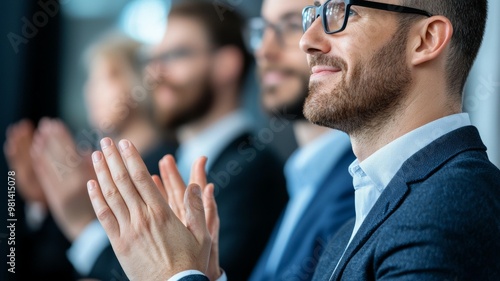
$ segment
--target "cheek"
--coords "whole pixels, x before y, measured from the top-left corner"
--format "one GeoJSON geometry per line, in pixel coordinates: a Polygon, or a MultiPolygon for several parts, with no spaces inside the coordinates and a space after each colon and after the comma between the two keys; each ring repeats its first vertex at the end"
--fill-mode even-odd
{"type": "Polygon", "coordinates": [[[280,58],[278,64],[283,67],[288,68],[292,70],[296,73],[303,75],[310,75],[310,68],[307,60],[307,56],[298,46],[292,50],[284,51],[281,53],[280,58]]]}

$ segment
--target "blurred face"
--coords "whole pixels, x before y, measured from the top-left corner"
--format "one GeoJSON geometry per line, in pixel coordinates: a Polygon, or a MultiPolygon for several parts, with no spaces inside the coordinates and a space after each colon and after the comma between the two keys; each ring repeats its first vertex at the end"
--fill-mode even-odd
{"type": "MultiPolygon", "coordinates": [[[[304,107],[304,112],[307,119],[316,124],[342,130],[352,135],[367,129],[375,129],[381,124],[392,118],[406,96],[412,80],[406,58],[407,42],[406,37],[408,31],[400,28],[395,14],[390,12],[361,7],[352,6],[352,12],[345,30],[339,33],[329,35],[324,33],[321,20],[317,19],[304,35],[301,41],[301,47],[307,54],[312,73],[310,79],[309,94],[304,107]]],[[[383,3],[399,4],[395,1],[387,0],[383,3]]]]}
{"type": "Polygon", "coordinates": [[[174,128],[195,120],[205,114],[211,107],[213,100],[210,71],[211,67],[211,46],[203,28],[197,21],[186,17],[171,16],[168,21],[168,27],[163,40],[154,50],[152,56],[152,61],[146,70],[147,73],[153,75],[154,83],[153,94],[156,118],[160,125],[166,128],[174,128]]]}
{"type": "Polygon", "coordinates": [[[307,1],[267,0],[263,3],[262,16],[267,25],[263,35],[261,47],[255,52],[259,73],[259,77],[262,90],[262,102],[264,107],[269,113],[277,112],[295,115],[297,120],[303,118],[303,105],[307,95],[310,72],[305,55],[301,50],[298,44],[303,33],[301,13],[303,8],[311,2],[307,1]]]}
{"type": "Polygon", "coordinates": [[[93,59],[90,66],[88,79],[86,83],[85,92],[89,117],[89,120],[93,127],[107,133],[112,133],[120,129],[130,113],[130,106],[131,92],[134,79],[133,69],[122,58],[109,56],[99,56],[93,59]]]}

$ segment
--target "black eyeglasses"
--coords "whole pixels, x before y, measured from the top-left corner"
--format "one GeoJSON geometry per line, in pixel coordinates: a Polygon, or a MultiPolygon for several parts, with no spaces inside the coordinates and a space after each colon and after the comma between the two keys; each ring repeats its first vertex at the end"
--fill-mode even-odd
{"type": "Polygon", "coordinates": [[[259,17],[253,18],[249,21],[247,31],[247,36],[248,43],[252,51],[257,51],[261,47],[264,35],[267,29],[273,30],[276,39],[279,46],[281,47],[298,46],[298,42],[299,42],[302,35],[302,28],[299,16],[293,20],[283,20],[274,24],[269,22],[264,19],[259,17]]]}
{"type": "Polygon", "coordinates": [[[434,16],[432,14],[426,11],[408,7],[383,3],[360,0],[329,0],[320,6],[309,6],[305,7],[302,13],[303,27],[304,33],[308,30],[316,19],[321,16],[323,26],[325,33],[330,34],[341,32],[346,28],[349,17],[356,14],[356,12],[350,9],[353,5],[382,10],[400,13],[415,14],[430,17],[434,16]]]}
{"type": "Polygon", "coordinates": [[[173,63],[192,58],[198,55],[203,54],[210,54],[214,49],[198,50],[187,48],[179,48],[166,52],[162,53],[153,57],[148,57],[144,56],[139,59],[143,68],[150,64],[156,63],[160,63],[164,65],[170,65],[173,63]]]}

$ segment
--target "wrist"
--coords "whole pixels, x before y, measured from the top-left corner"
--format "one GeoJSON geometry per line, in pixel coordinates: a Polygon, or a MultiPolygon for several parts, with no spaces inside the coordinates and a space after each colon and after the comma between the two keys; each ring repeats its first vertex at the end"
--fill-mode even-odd
{"type": "Polygon", "coordinates": [[[81,218],[78,220],[73,222],[69,222],[67,226],[67,237],[70,242],[72,242],[77,239],[88,226],[94,221],[95,217],[90,216],[88,217],[81,218]]]}

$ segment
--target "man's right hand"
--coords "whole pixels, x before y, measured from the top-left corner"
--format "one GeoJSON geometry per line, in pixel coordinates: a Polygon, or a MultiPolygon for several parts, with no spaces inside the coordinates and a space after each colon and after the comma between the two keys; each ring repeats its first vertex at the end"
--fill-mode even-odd
{"type": "Polygon", "coordinates": [[[50,211],[55,220],[62,231],[71,242],[78,237],[88,224],[96,218],[85,188],[87,180],[95,177],[91,164],[90,155],[80,155],[77,150],[76,145],[69,131],[61,121],[45,118],[40,121],[38,129],[35,134],[32,149],[33,167],[45,193],[50,211]]]}
{"type": "MultiPolygon", "coordinates": [[[[212,243],[208,268],[206,273],[210,280],[214,281],[218,279],[222,274],[219,264],[219,254],[218,250],[219,232],[220,223],[217,211],[217,205],[214,196],[214,184],[207,184],[205,166],[207,161],[207,157],[201,157],[195,161],[192,167],[189,184],[196,184],[202,187],[203,201],[205,212],[205,216],[212,243]]],[[[171,155],[167,155],[159,161],[159,167],[162,181],[156,176],[152,177],[163,196],[179,219],[186,225],[186,204],[185,200],[186,186],[176,166],[175,160],[171,155]]]]}
{"type": "Polygon", "coordinates": [[[115,253],[129,279],[145,281],[152,280],[166,280],[178,273],[188,270],[198,270],[206,274],[210,255],[211,241],[205,218],[201,189],[198,185],[194,184],[189,185],[186,191],[184,201],[186,207],[185,224],[180,221],[163,198],[155,184],[159,179],[153,180],[135,147],[128,140],[121,140],[120,145],[120,153],[110,138],[102,139],[102,152],[94,152],[93,157],[94,167],[98,181],[92,180],[88,182],[89,195],[96,214],[108,236],[115,253]]]}

